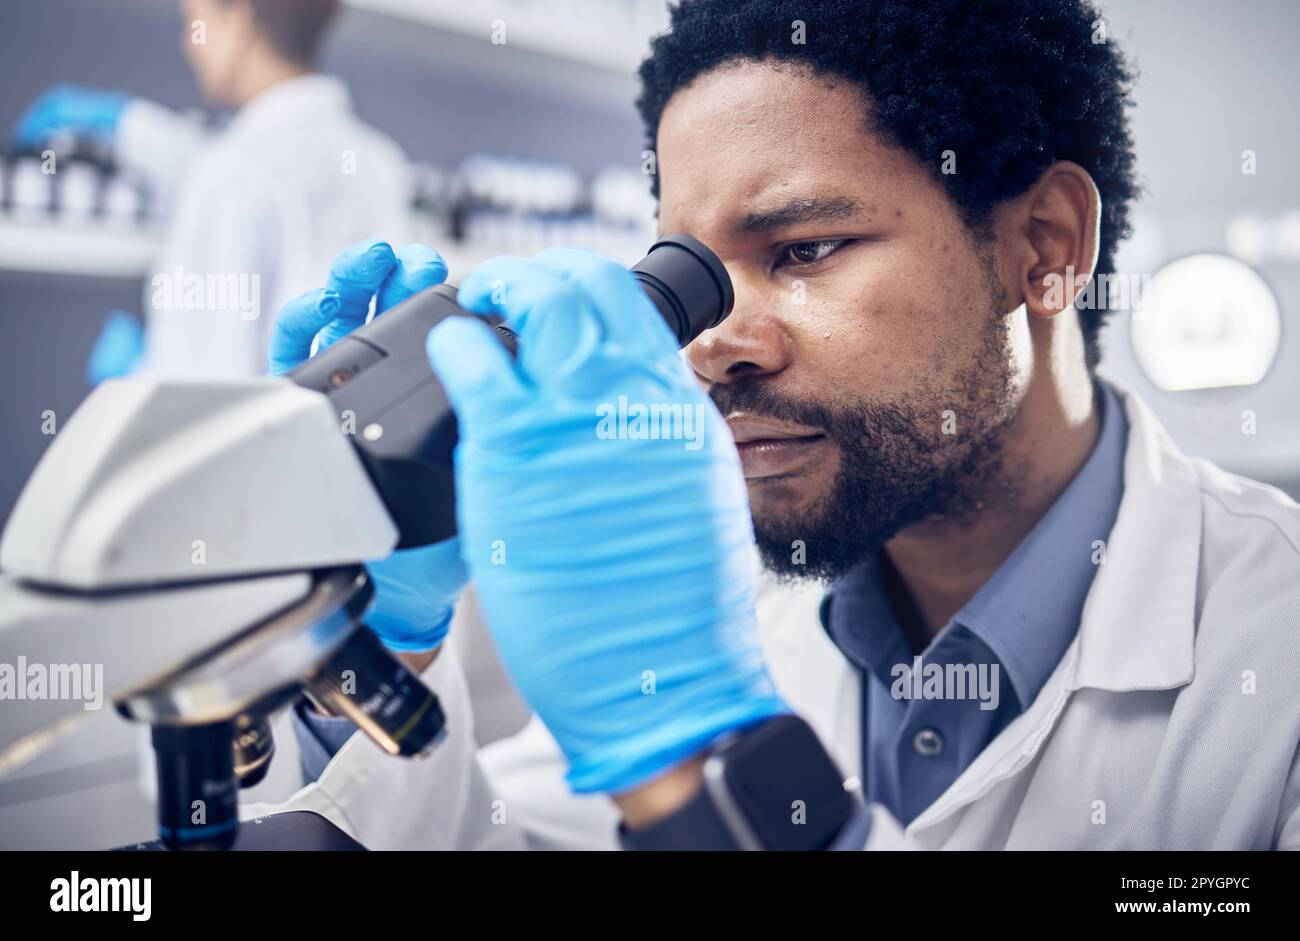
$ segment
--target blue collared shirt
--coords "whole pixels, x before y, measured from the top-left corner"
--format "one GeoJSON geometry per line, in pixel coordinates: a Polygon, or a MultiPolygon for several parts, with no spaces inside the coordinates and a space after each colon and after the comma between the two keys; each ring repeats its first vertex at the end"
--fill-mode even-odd
{"type": "Polygon", "coordinates": [[[822,623],[841,652],[863,673],[863,796],[887,806],[905,826],[931,805],[1002,730],[1031,704],[1076,635],[1084,602],[1121,503],[1127,426],[1122,403],[1109,385],[1099,383],[1101,429],[1096,445],[1080,471],[1025,538],[982,587],[920,651],[913,650],[891,607],[887,590],[888,560],[877,556],[857,566],[832,586],[821,604],[822,623]]]}

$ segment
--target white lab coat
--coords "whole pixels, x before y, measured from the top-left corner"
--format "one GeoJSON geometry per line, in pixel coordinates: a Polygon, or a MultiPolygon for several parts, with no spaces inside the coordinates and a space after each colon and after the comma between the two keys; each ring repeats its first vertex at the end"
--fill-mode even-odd
{"type": "MultiPolygon", "coordinates": [[[[1300,849],[1300,508],[1280,491],[1183,456],[1136,394],[1119,388],[1130,423],[1121,508],[1086,601],[1078,634],[1031,706],[1004,730],[927,810],[904,829],[881,805],[872,805],[873,822],[866,848],[983,849],[1300,849]]],[[[616,848],[617,812],[605,796],[574,797],[564,783],[565,763],[537,718],[515,736],[476,750],[464,681],[456,662],[444,651],[424,675],[447,710],[449,737],[429,758],[412,762],[388,757],[360,734],[352,736],[319,777],[280,805],[249,805],[245,818],[291,809],[315,810],[371,848],[616,848]]],[[[860,775],[860,678],[827,638],[817,618],[820,589],[766,586],[759,604],[760,635],[775,681],[795,711],[809,721],[846,775],[860,775]]]]}
{"type": "Polygon", "coordinates": [[[371,236],[401,243],[409,234],[410,169],[404,154],[392,140],[361,122],[353,112],[346,86],[338,79],[320,74],[282,81],[247,103],[218,135],[202,135],[192,121],[149,102],[134,102],[124,111],[117,143],[118,160],[144,174],[168,211],[169,221],[162,247],[144,291],[148,347],[143,369],[153,374],[197,378],[264,375],[271,328],[283,303],[295,295],[324,285],[331,261],[344,246],[371,236]]]}

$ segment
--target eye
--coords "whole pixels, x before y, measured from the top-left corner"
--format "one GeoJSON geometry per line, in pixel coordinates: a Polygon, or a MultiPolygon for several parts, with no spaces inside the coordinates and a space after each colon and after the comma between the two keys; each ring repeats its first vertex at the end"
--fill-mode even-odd
{"type": "Polygon", "coordinates": [[[834,240],[817,240],[792,243],[783,249],[778,260],[778,264],[809,265],[814,264],[825,259],[847,243],[849,239],[836,239],[834,240]]]}

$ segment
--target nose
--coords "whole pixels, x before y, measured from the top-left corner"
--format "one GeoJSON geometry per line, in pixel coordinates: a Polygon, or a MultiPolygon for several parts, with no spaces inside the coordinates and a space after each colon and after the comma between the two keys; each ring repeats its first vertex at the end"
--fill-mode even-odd
{"type": "Polygon", "coordinates": [[[783,323],[771,313],[780,305],[763,302],[761,288],[747,279],[738,278],[733,270],[732,277],[735,294],[735,303],[731,314],[717,327],[706,331],[688,346],[686,353],[688,362],[701,379],[710,384],[722,384],[778,373],[789,365],[792,351],[791,339],[783,323]]]}

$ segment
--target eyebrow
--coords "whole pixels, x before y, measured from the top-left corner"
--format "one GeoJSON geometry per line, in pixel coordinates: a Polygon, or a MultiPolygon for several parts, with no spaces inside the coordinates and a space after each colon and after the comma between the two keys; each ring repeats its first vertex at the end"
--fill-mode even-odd
{"type": "Polygon", "coordinates": [[[852,216],[860,210],[860,203],[847,197],[797,199],[770,210],[750,213],[743,217],[738,226],[739,231],[749,233],[767,232],[801,224],[834,221],[852,216]]]}

